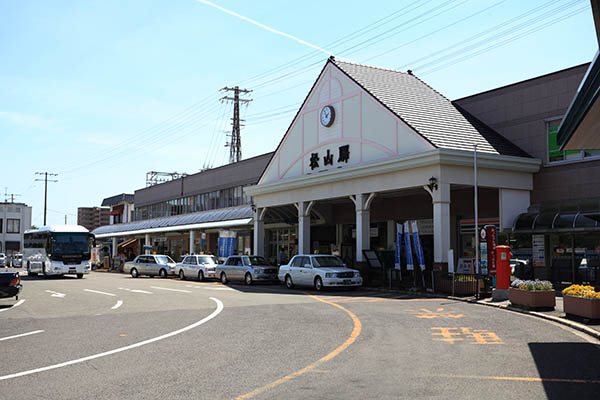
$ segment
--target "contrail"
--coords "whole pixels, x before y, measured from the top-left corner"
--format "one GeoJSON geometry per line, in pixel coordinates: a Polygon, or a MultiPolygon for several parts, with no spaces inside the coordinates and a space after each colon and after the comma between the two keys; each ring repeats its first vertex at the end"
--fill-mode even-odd
{"type": "Polygon", "coordinates": [[[279,31],[247,17],[241,15],[211,2],[207,0],[196,0],[196,1],[210,6],[220,10],[226,13],[248,22],[257,26],[263,29],[276,34],[293,40],[297,42],[332,56],[335,55],[329,51],[312,44],[292,35],[279,31]]]}

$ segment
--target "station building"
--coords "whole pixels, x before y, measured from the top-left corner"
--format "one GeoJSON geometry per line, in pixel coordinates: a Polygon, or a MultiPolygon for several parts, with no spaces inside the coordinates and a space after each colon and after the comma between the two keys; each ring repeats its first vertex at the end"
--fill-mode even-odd
{"type": "Polygon", "coordinates": [[[137,239],[140,252],[145,243],[159,252],[219,252],[219,237],[234,233],[236,252],[266,255],[273,263],[298,253],[336,253],[369,276],[363,249],[394,249],[396,222],[417,221],[428,270],[447,271],[449,249],[454,249],[455,263],[474,257],[474,145],[477,145],[479,225],[495,225],[500,233],[499,242],[510,244],[516,256],[530,260],[532,277],[571,281],[582,280],[575,269],[586,255],[591,260],[600,252],[600,223],[595,217],[600,211],[600,152],[592,149],[578,152],[561,150],[556,141],[557,130],[589,65],[585,64],[452,101],[411,73],[360,65],[329,58],[274,152],[134,192],[134,222],[95,229],[97,237],[116,240],[137,239]]]}

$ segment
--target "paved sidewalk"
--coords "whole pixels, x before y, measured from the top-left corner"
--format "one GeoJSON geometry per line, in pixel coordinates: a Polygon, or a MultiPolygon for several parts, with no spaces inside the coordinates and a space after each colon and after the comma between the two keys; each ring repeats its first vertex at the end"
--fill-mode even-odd
{"type": "Polygon", "coordinates": [[[465,301],[473,302],[479,304],[501,308],[532,315],[566,325],[597,338],[600,339],[600,321],[592,321],[581,318],[583,319],[574,320],[566,317],[563,306],[563,297],[556,296],[556,309],[552,311],[532,311],[526,310],[513,306],[508,300],[496,302],[489,298],[477,301],[474,297],[466,298],[461,298],[451,297],[454,299],[459,299],[465,301]]]}

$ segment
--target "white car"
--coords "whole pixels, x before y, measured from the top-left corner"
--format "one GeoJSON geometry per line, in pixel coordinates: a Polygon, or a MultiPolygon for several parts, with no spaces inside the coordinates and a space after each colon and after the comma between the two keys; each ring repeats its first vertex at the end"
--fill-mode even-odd
{"type": "Polygon", "coordinates": [[[218,259],[213,255],[189,255],[184,257],[181,263],[176,264],[176,269],[177,273],[182,280],[190,278],[196,278],[201,281],[205,278],[214,278],[216,265],[218,264],[218,259]]]}
{"type": "Polygon", "coordinates": [[[0,253],[0,266],[4,267],[8,267],[8,260],[5,254],[4,253],[0,253]]]}
{"type": "Polygon", "coordinates": [[[285,283],[288,288],[292,288],[296,285],[301,286],[313,286],[317,291],[321,291],[325,287],[358,287],[362,285],[363,281],[359,271],[347,267],[339,257],[332,255],[295,255],[287,265],[282,265],[279,270],[278,276],[279,280],[285,283]]]}

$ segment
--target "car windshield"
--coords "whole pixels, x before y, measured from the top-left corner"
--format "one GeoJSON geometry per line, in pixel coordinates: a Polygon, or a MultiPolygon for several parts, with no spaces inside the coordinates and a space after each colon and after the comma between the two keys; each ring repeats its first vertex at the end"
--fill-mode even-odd
{"type": "Polygon", "coordinates": [[[344,267],[344,263],[343,262],[339,257],[335,256],[318,256],[312,258],[313,265],[316,267],[344,267]]]}
{"type": "Polygon", "coordinates": [[[202,256],[198,257],[199,264],[217,264],[219,263],[217,258],[215,257],[217,256],[202,256]]]}
{"type": "Polygon", "coordinates": [[[53,235],[52,254],[59,255],[77,255],[86,253],[90,253],[90,241],[88,233],[54,233],[53,235]]]}
{"type": "Polygon", "coordinates": [[[163,256],[156,256],[156,259],[159,264],[162,264],[175,263],[170,257],[162,255],[163,256]]]}
{"type": "Polygon", "coordinates": [[[264,266],[269,265],[265,258],[257,256],[249,256],[248,258],[250,262],[250,265],[264,266]]]}

